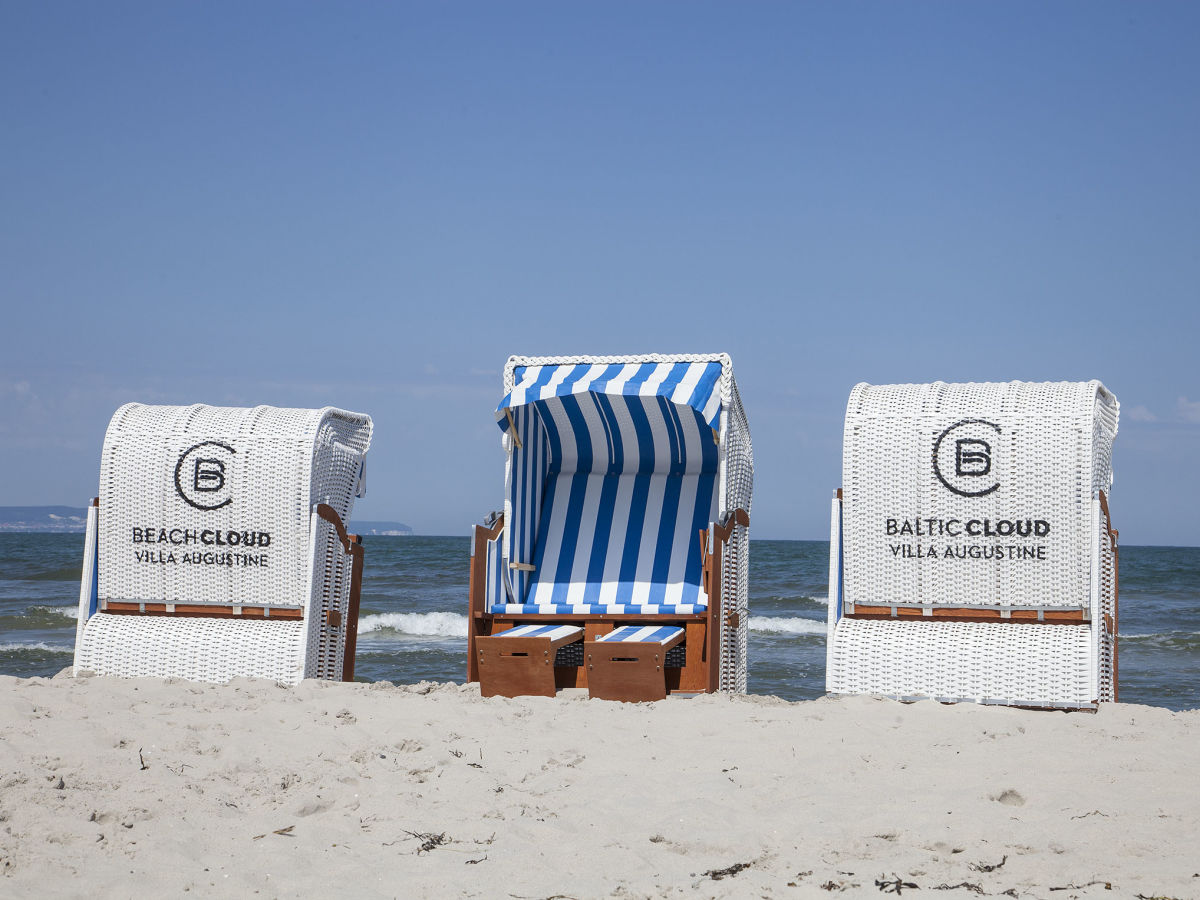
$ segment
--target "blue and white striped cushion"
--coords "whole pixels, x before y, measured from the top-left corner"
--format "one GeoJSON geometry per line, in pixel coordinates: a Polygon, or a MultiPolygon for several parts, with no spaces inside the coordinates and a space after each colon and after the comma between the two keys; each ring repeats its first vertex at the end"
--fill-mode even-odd
{"type": "Polygon", "coordinates": [[[630,643],[654,643],[665,644],[677,636],[683,634],[683,629],[676,626],[641,626],[632,625],[620,627],[609,633],[598,638],[599,642],[630,643]]]}
{"type": "Polygon", "coordinates": [[[562,638],[573,636],[577,637],[582,635],[583,631],[582,627],[567,625],[539,624],[524,624],[492,636],[495,637],[515,638],[520,637],[545,637],[553,641],[562,638]]]}

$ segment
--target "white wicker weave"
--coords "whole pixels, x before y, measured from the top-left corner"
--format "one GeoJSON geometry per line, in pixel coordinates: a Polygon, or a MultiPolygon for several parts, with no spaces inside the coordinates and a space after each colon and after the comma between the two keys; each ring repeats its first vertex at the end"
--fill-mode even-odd
{"type": "Polygon", "coordinates": [[[100,613],[90,618],[86,631],[87,640],[77,649],[76,669],[123,677],[149,676],[176,677],[197,681],[223,681],[240,676],[272,679],[285,684],[294,684],[305,676],[303,664],[308,622],[296,621],[245,620],[192,617],[115,615],[100,613]]]}
{"type": "MultiPolygon", "coordinates": [[[[747,692],[747,638],[749,614],[749,528],[735,523],[725,549],[722,571],[722,593],[728,610],[736,613],[736,627],[731,627],[729,615],[722,616],[721,627],[722,660],[720,674],[720,690],[743,694],[747,692]]],[[[739,507],[751,512],[754,475],[753,452],[749,428],[736,384],[730,372],[727,381],[728,399],[723,397],[721,458],[723,517],[739,507]]]]}
{"type": "Polygon", "coordinates": [[[114,675],[159,675],[219,682],[243,673],[294,683],[303,677],[338,678],[343,670],[344,622],[349,607],[351,563],[332,524],[314,513],[317,504],[329,504],[345,524],[362,485],[362,471],[373,427],[369,417],[336,409],[227,408],[206,406],[171,407],[126,404],[111,419],[103,447],[98,507],[91,510],[74,669],[114,675]],[[229,607],[234,618],[209,618],[173,614],[177,605],[229,607]],[[119,613],[105,609],[132,605],[165,609],[163,615],[119,613]],[[237,618],[247,607],[260,616],[277,613],[276,621],[237,618]],[[302,620],[277,618],[287,610],[302,611],[302,620]]]}
{"type": "Polygon", "coordinates": [[[981,622],[920,622],[843,619],[837,630],[837,648],[828,677],[834,693],[872,693],[908,698],[924,697],[952,701],[968,698],[980,702],[1046,706],[1080,706],[1096,696],[1088,629],[1083,626],[981,622]]]}
{"type": "Polygon", "coordinates": [[[866,692],[1036,705],[1086,706],[1115,698],[1115,543],[1101,499],[1112,483],[1111,454],[1120,408],[1114,396],[1097,381],[1076,383],[857,385],[851,393],[845,420],[842,499],[833,507],[827,688],[834,693],[866,692]],[[1071,616],[1081,624],[1017,624],[1012,616],[1040,619],[1071,616]],[[946,614],[993,616],[999,621],[939,622],[930,619],[946,614]],[[918,613],[919,617],[867,620],[855,616],[918,613]]]}

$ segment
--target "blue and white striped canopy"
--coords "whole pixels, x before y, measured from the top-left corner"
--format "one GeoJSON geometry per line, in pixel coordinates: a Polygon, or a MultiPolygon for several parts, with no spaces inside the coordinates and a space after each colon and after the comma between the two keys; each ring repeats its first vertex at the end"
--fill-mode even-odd
{"type": "Polygon", "coordinates": [[[506,410],[541,401],[591,393],[600,395],[651,398],[663,397],[678,405],[692,407],[713,430],[719,429],[721,402],[719,386],[723,366],[718,360],[695,362],[645,362],[545,365],[518,367],[514,370],[515,385],[496,408],[498,426],[507,433],[511,425],[506,410]]]}
{"type": "Polygon", "coordinates": [[[720,426],[722,360],[712,358],[688,362],[613,361],[514,366],[512,389],[496,411],[501,428],[513,434],[508,480],[505,557],[489,560],[491,612],[688,614],[705,609],[699,535],[716,517],[720,451],[715,438],[720,426]]]}

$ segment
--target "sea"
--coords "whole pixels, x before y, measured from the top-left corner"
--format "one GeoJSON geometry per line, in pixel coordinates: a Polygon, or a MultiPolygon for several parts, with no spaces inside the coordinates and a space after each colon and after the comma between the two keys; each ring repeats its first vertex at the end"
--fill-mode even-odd
{"type": "MultiPolygon", "coordinates": [[[[469,549],[466,537],[367,536],[366,558],[358,633],[356,680],[401,683],[465,680],[469,549]]],[[[1200,548],[1129,546],[1120,550],[1119,699],[1177,710],[1200,708],[1200,548]]],[[[828,542],[752,540],[750,553],[749,692],[792,700],[813,699],[824,695],[828,542]]],[[[51,677],[72,663],[83,547],[82,534],[0,533],[0,674],[23,677],[51,677]]]]}

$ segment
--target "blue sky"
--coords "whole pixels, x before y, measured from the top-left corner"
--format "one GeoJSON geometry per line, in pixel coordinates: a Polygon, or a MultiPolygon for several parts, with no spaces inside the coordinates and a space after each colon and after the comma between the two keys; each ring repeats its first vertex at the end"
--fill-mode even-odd
{"type": "Polygon", "coordinates": [[[755,537],[824,539],[830,493],[839,484],[842,414],[854,382],[1102,379],[1123,402],[1111,506],[1124,542],[1200,545],[1200,383],[1195,345],[1200,331],[1200,6],[1178,3],[506,3],[284,3],[6,3],[0,10],[0,335],[0,504],[82,504],[94,494],[106,421],[121,402],[332,405],[371,413],[377,423],[368,494],[355,517],[403,520],[425,534],[460,534],[502,499],[503,458],[492,414],[509,354],[730,352],[751,424],[757,459],[755,537]]]}

